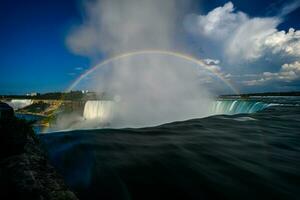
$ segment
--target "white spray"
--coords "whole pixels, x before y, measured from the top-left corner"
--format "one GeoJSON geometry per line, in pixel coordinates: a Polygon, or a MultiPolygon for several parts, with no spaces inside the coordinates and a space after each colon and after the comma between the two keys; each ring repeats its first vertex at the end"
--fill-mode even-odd
{"type": "MultiPolygon", "coordinates": [[[[165,55],[140,55],[118,60],[97,70],[77,87],[83,88],[100,93],[106,92],[112,95],[114,100],[114,116],[110,123],[110,127],[137,127],[150,126],[175,121],[208,116],[211,103],[211,96],[207,90],[202,84],[203,76],[198,66],[181,59],[165,55]]],[[[92,1],[85,4],[86,20],[83,24],[73,29],[67,39],[67,44],[74,53],[88,56],[93,59],[103,53],[109,57],[117,54],[144,49],[156,49],[173,50],[178,44],[174,38],[177,28],[183,22],[179,20],[186,6],[184,1],[138,0],[105,0],[103,1],[92,1]]]]}

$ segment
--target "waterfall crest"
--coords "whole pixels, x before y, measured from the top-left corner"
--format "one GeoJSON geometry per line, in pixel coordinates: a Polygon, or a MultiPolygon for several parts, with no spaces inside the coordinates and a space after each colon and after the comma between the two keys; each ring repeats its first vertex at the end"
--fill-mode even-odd
{"type": "MultiPolygon", "coordinates": [[[[96,123],[94,124],[100,127],[113,126],[113,127],[118,126],[118,121],[122,120],[126,121],[126,117],[120,117],[118,114],[118,109],[120,109],[119,105],[113,101],[103,100],[92,100],[86,102],[84,107],[83,116],[88,126],[92,125],[88,123],[96,123]]],[[[275,105],[263,102],[246,100],[217,100],[212,103],[211,107],[210,112],[207,116],[222,114],[227,114],[227,115],[243,113],[254,113],[264,109],[270,106],[275,105]]]]}
{"type": "Polygon", "coordinates": [[[270,106],[270,104],[262,102],[253,101],[241,100],[218,100],[214,102],[212,108],[212,113],[215,114],[231,114],[248,113],[252,113],[257,112],[266,108],[270,106]]]}

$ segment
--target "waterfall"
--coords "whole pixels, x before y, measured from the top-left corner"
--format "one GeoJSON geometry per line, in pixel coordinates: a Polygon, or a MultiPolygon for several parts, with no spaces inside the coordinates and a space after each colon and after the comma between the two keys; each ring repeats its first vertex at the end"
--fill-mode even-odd
{"type": "Polygon", "coordinates": [[[241,100],[218,100],[214,102],[212,108],[212,113],[215,114],[229,114],[248,113],[253,113],[264,109],[271,105],[270,104],[262,102],[253,101],[241,100]]]}
{"type": "MultiPolygon", "coordinates": [[[[97,124],[102,126],[111,125],[117,121],[117,113],[114,111],[117,111],[116,105],[114,101],[102,100],[91,100],[86,102],[84,107],[83,116],[87,122],[91,122],[92,123],[96,122],[97,124]]],[[[269,103],[247,100],[216,100],[213,104],[211,108],[211,115],[224,114],[230,114],[249,113],[253,113],[264,109],[268,107],[274,105],[269,103]]]]}
{"type": "Polygon", "coordinates": [[[8,104],[12,107],[13,107],[14,110],[17,110],[23,108],[32,104],[34,102],[30,99],[13,99],[9,102],[5,102],[8,104]]]}
{"type": "Polygon", "coordinates": [[[94,100],[92,101],[87,101],[85,104],[84,108],[83,117],[88,120],[99,120],[100,123],[108,123],[112,120],[113,116],[113,109],[114,103],[113,101],[101,100],[94,100]]]}

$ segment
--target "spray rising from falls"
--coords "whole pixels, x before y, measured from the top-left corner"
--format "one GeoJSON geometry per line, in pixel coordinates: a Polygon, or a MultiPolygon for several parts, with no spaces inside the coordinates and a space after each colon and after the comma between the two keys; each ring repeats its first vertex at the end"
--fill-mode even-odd
{"type": "MultiPolygon", "coordinates": [[[[262,110],[273,105],[273,104],[266,103],[262,102],[245,100],[218,100],[206,106],[211,108],[211,112],[206,114],[209,116],[223,114],[230,115],[234,114],[247,113],[254,113],[262,110]]],[[[84,108],[83,117],[88,121],[92,120],[97,123],[102,127],[107,126],[111,127],[112,125],[114,128],[118,111],[116,108],[118,107],[118,103],[111,101],[102,101],[87,101],[84,108]]],[[[194,118],[199,118],[199,116],[194,118]]]]}
{"type": "MultiPolygon", "coordinates": [[[[101,54],[111,57],[82,74],[71,86],[68,90],[87,90],[92,91],[99,95],[106,93],[114,99],[119,99],[113,104],[114,110],[110,127],[138,127],[153,126],[166,123],[210,116],[210,107],[214,99],[214,92],[207,85],[215,82],[216,88],[228,86],[230,90],[236,91],[222,74],[216,62],[208,64],[204,61],[182,53],[174,52],[175,49],[180,51],[187,48],[184,44],[185,39],[179,40],[181,31],[177,31],[178,20],[184,18],[189,6],[187,1],[133,0],[123,1],[95,0],[85,5],[86,18],[84,23],[71,31],[65,42],[74,53],[90,57],[94,60],[101,54]]],[[[76,127],[96,127],[92,124],[86,125],[89,121],[105,121],[108,112],[110,105],[99,102],[87,102],[83,116],[86,120],[76,127]]]]}

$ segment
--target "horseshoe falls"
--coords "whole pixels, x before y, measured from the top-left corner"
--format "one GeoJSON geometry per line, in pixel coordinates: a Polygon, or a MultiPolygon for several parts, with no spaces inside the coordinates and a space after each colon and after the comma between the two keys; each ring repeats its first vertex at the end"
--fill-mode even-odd
{"type": "MultiPolygon", "coordinates": [[[[262,102],[258,101],[238,100],[215,100],[211,105],[209,116],[212,115],[226,114],[229,115],[244,113],[254,113],[262,110],[272,105],[272,104],[262,102]]],[[[83,114],[84,119],[89,120],[97,120],[101,123],[108,124],[115,116],[114,112],[118,110],[116,110],[114,101],[104,100],[95,100],[91,101],[87,101],[85,104],[83,114]]]]}

